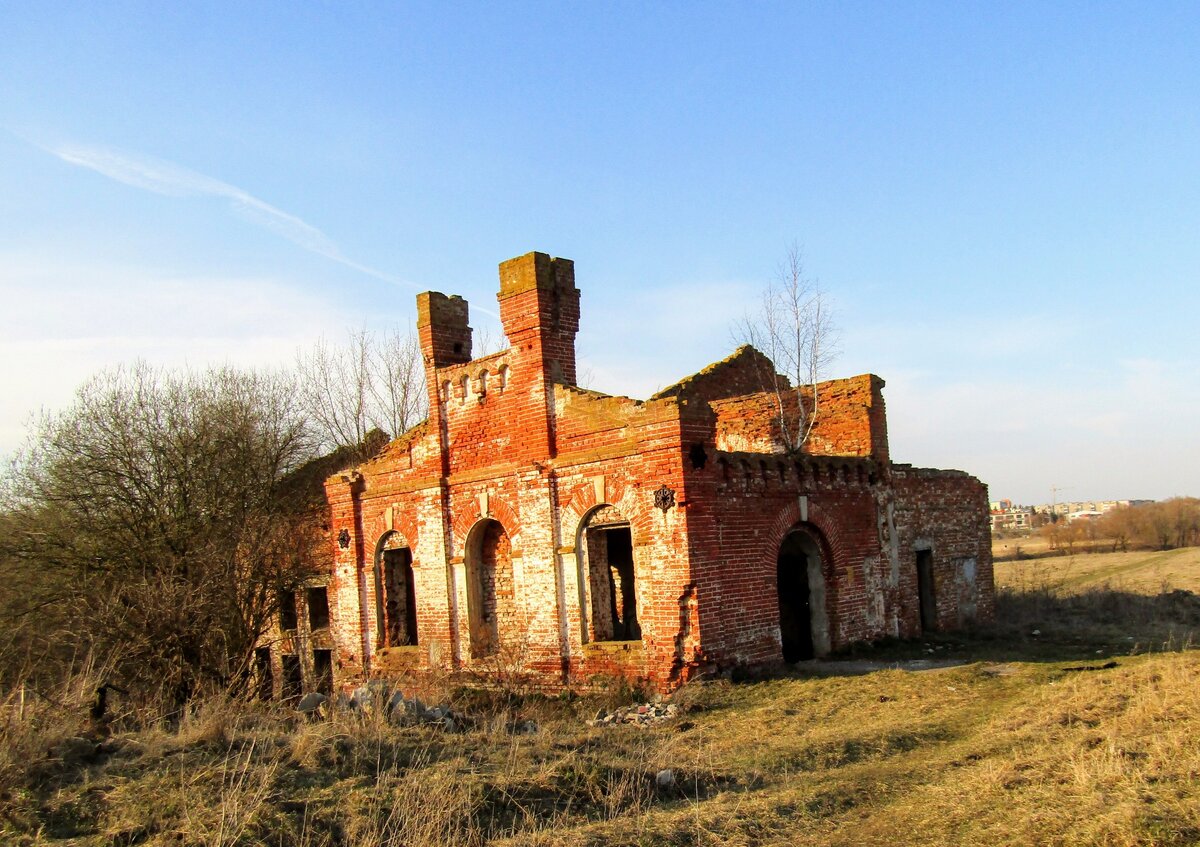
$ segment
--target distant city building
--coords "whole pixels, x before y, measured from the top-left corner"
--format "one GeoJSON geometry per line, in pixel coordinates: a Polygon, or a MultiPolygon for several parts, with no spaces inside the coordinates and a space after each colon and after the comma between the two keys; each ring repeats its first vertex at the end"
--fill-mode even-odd
{"type": "Polygon", "coordinates": [[[1034,510],[1030,507],[1016,505],[1006,499],[990,503],[990,521],[992,531],[1003,530],[1022,530],[1031,529],[1033,525],[1034,510]]]}
{"type": "Polygon", "coordinates": [[[1050,504],[1045,503],[1030,507],[1014,504],[1009,498],[990,502],[990,521],[992,530],[1021,530],[1034,528],[1034,515],[1058,515],[1070,521],[1081,519],[1094,519],[1118,507],[1143,505],[1155,501],[1147,500],[1071,501],[1050,504]]]}

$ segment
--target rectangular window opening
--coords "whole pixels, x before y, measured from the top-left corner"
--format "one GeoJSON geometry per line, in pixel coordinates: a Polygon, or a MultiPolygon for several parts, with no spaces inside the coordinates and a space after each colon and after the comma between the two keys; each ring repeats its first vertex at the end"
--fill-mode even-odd
{"type": "Polygon", "coordinates": [[[327,649],[315,649],[313,653],[314,685],[316,691],[331,696],[333,692],[333,674],[332,651],[327,649]]]}
{"type": "Polygon", "coordinates": [[[307,588],[307,601],[310,630],[319,630],[328,628],[330,621],[330,617],[327,586],[318,586],[307,588]]]}
{"type": "Polygon", "coordinates": [[[290,700],[299,698],[303,691],[303,677],[300,656],[295,654],[283,654],[281,660],[283,675],[283,685],[281,696],[282,700],[290,700]]]}
{"type": "Polygon", "coordinates": [[[937,609],[933,568],[933,555],[930,549],[916,551],[917,582],[921,627],[923,632],[932,632],[937,630],[937,609]]]}
{"type": "Polygon", "coordinates": [[[274,696],[274,679],[271,658],[270,647],[261,647],[255,649],[255,674],[256,692],[258,699],[266,701],[271,700],[274,696]]]}
{"type": "Polygon", "coordinates": [[[286,591],[280,593],[279,599],[280,611],[280,628],[285,631],[294,630],[298,629],[298,618],[296,597],[294,592],[286,591]]]}

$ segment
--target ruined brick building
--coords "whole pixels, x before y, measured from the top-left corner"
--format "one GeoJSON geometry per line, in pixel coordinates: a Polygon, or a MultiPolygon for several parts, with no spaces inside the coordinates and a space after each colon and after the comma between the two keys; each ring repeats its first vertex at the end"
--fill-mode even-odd
{"type": "Polygon", "coordinates": [[[432,291],[418,295],[418,326],[429,391],[429,419],[388,444],[374,459],[326,481],[334,559],[327,585],[315,586],[293,622],[319,650],[304,662],[329,682],[369,675],[440,669],[497,673],[518,670],[552,684],[576,684],[599,677],[622,677],[665,690],[699,673],[773,665],[826,654],[854,642],[954,628],[991,615],[993,598],[987,491],[981,482],[965,473],[895,464],[890,460],[881,379],[869,374],[821,384],[822,410],[803,455],[786,455],[758,372],[766,359],[750,346],[641,402],[577,387],[574,339],[581,315],[572,262],[533,252],[500,264],[500,314],[509,349],[473,360],[467,302],[432,291]]]}

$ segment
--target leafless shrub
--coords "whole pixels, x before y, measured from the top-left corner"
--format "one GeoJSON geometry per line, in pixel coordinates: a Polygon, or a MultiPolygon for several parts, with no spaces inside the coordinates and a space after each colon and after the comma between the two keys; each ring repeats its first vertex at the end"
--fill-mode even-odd
{"type": "Polygon", "coordinates": [[[110,657],[119,684],[147,696],[165,691],[177,707],[200,690],[245,686],[254,644],[269,629],[283,592],[294,590],[309,572],[317,538],[320,491],[294,482],[294,474],[312,455],[312,440],[286,377],[221,369],[171,375],[140,364],[101,373],[82,387],[68,410],[43,416],[11,472],[6,558],[20,570],[58,587],[62,628],[53,634],[60,643],[89,645],[103,657],[110,657]]]}

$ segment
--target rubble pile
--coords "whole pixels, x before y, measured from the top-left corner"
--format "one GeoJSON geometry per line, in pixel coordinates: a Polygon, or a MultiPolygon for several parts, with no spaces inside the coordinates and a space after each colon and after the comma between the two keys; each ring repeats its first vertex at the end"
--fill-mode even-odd
{"type": "Polygon", "coordinates": [[[351,712],[366,716],[382,710],[389,722],[398,725],[409,726],[422,725],[439,728],[449,732],[455,732],[470,724],[467,718],[454,712],[449,705],[428,706],[415,696],[407,697],[404,692],[373,681],[354,690],[348,694],[341,691],[333,702],[325,694],[314,692],[304,695],[296,705],[296,710],[302,714],[315,718],[326,718],[333,709],[351,712]]]}
{"type": "Polygon", "coordinates": [[[607,726],[624,724],[640,726],[649,726],[675,717],[678,713],[678,707],[671,703],[656,703],[652,704],[636,704],[626,707],[610,710],[600,709],[592,720],[587,721],[589,726],[607,726]]]}

